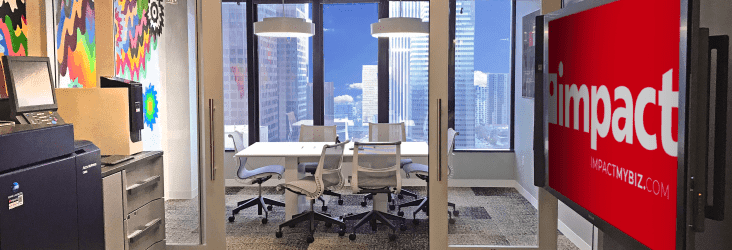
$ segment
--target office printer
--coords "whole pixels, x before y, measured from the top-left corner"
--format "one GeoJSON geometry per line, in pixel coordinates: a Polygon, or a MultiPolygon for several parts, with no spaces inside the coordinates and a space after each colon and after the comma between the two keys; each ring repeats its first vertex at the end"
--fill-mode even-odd
{"type": "Polygon", "coordinates": [[[73,125],[20,124],[12,126],[0,126],[0,196],[8,199],[7,205],[0,206],[0,249],[104,249],[104,234],[100,151],[95,145],[87,141],[74,141],[73,125]]]}

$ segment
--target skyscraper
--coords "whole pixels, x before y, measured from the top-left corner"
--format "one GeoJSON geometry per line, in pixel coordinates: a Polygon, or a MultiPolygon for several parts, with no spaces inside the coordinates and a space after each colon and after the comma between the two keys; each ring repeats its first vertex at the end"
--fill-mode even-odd
{"type": "Polygon", "coordinates": [[[509,95],[510,93],[508,81],[508,74],[504,73],[489,73],[487,79],[488,94],[486,107],[487,113],[487,119],[486,124],[508,125],[510,121],[509,112],[509,95]]]}
{"type": "Polygon", "coordinates": [[[335,112],[334,93],[334,83],[332,82],[324,82],[324,117],[326,122],[335,120],[334,119],[335,112]]]}
{"type": "MultiPolygon", "coordinates": [[[[259,44],[258,49],[259,54],[260,108],[260,125],[268,127],[268,136],[270,141],[283,141],[292,140],[292,123],[308,118],[307,102],[312,99],[307,97],[308,88],[309,38],[284,38],[258,37],[259,44]],[[288,118],[289,113],[293,114],[295,118],[288,118]]],[[[308,4],[287,4],[284,8],[280,5],[260,4],[258,8],[258,18],[283,16],[305,18],[309,18],[309,9],[308,4]]]]}
{"type": "Polygon", "coordinates": [[[460,133],[456,140],[456,148],[475,148],[475,132],[476,124],[475,120],[474,65],[474,48],[475,26],[475,1],[456,1],[456,10],[460,10],[456,13],[455,42],[455,129],[460,133]]]}
{"type": "MultiPolygon", "coordinates": [[[[428,54],[429,36],[402,38],[390,38],[389,48],[390,60],[390,97],[389,101],[390,107],[390,122],[404,122],[407,126],[407,141],[427,141],[428,97],[428,54]]],[[[390,7],[390,17],[412,17],[421,18],[423,22],[429,22],[429,2],[401,2],[397,3],[391,2],[390,7]]]]}
{"type": "Polygon", "coordinates": [[[373,122],[374,123],[379,122],[376,118],[378,113],[378,79],[377,75],[378,71],[378,65],[363,65],[362,74],[362,83],[361,83],[363,94],[362,107],[363,117],[362,119],[363,123],[373,122]]]}

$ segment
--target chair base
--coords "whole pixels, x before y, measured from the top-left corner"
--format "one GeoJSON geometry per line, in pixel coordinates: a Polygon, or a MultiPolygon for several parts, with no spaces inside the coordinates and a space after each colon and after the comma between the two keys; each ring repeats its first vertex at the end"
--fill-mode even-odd
{"type": "Polygon", "coordinates": [[[234,215],[238,214],[242,210],[253,206],[257,206],[258,210],[258,215],[260,215],[264,212],[265,217],[262,221],[263,225],[267,223],[268,215],[268,210],[271,211],[273,206],[284,207],[285,205],[284,203],[267,198],[264,197],[260,196],[243,201],[237,203],[237,207],[232,212],[231,218],[230,216],[228,221],[233,222],[235,218],[234,215]]]}
{"type": "Polygon", "coordinates": [[[317,212],[312,209],[312,202],[311,204],[311,210],[296,215],[291,219],[279,225],[279,229],[276,233],[276,237],[279,238],[283,236],[282,228],[288,226],[293,227],[302,222],[309,221],[310,223],[309,230],[309,234],[307,239],[308,243],[312,243],[314,239],[313,236],[315,229],[316,223],[320,221],[325,222],[327,228],[333,225],[336,225],[340,227],[339,235],[341,236],[345,235],[346,225],[342,220],[335,218],[327,214],[317,212]]]}
{"type": "Polygon", "coordinates": [[[351,215],[346,216],[343,220],[359,220],[357,224],[353,228],[353,233],[355,234],[356,229],[362,226],[366,223],[370,223],[372,230],[376,230],[377,225],[377,221],[383,224],[388,226],[395,234],[397,226],[389,220],[401,220],[402,222],[399,228],[403,231],[406,230],[404,223],[406,220],[405,218],[383,212],[376,210],[370,211],[359,214],[351,215]]]}
{"type": "MultiPolygon", "coordinates": [[[[408,202],[398,205],[398,214],[401,215],[404,213],[400,210],[404,207],[410,207],[417,206],[417,209],[413,213],[413,220],[416,221],[416,214],[420,212],[420,211],[425,212],[426,215],[429,216],[429,202],[428,197],[424,197],[419,199],[408,202]]],[[[459,216],[456,209],[456,205],[454,203],[448,202],[448,206],[453,208],[453,213],[448,213],[451,223],[454,223],[454,220],[452,219],[452,215],[459,216]]],[[[419,222],[415,222],[416,225],[419,222]]]]}
{"type": "MultiPolygon", "coordinates": [[[[331,190],[325,190],[322,195],[326,195],[338,197],[338,203],[339,205],[343,205],[342,195],[334,192],[331,190]]],[[[324,199],[322,197],[318,197],[318,200],[322,202],[322,208],[321,208],[323,212],[327,211],[327,206],[324,199]]]]}

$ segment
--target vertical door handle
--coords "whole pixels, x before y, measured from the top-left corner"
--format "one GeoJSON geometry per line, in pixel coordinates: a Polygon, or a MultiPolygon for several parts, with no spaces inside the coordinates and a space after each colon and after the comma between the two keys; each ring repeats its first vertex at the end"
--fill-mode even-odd
{"type": "MultiPolygon", "coordinates": [[[[713,200],[711,206],[706,205],[705,212],[705,217],[713,220],[720,221],[724,221],[726,178],[726,160],[727,126],[726,122],[727,118],[727,109],[728,73],[729,47],[729,36],[725,35],[709,36],[709,62],[706,62],[710,65],[709,70],[711,70],[712,50],[716,50],[717,59],[716,64],[716,98],[715,103],[714,146],[713,150],[714,160],[713,164],[707,164],[713,166],[713,179],[706,182],[713,182],[711,193],[713,200]]],[[[710,191],[706,191],[708,196],[710,191]]]]}
{"type": "Polygon", "coordinates": [[[209,119],[210,125],[209,123],[210,144],[210,148],[211,156],[210,154],[211,176],[211,180],[215,180],[216,169],[215,166],[215,145],[214,122],[214,114],[215,108],[213,99],[209,99],[209,119]]]}
{"type": "Polygon", "coordinates": [[[438,171],[437,180],[441,182],[442,170],[442,146],[443,144],[441,140],[442,136],[442,110],[441,99],[438,99],[437,101],[438,117],[437,122],[438,120],[438,125],[437,123],[438,129],[438,171]]]}

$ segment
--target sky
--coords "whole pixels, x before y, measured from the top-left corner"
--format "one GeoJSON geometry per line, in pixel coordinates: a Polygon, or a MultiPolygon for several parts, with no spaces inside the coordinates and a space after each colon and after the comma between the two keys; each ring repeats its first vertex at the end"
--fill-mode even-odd
{"type": "MultiPolygon", "coordinates": [[[[361,89],[348,88],[352,83],[361,83],[362,65],[377,65],[378,40],[370,35],[370,24],[378,21],[378,3],[360,3],[358,4],[324,4],[323,18],[324,22],[324,60],[325,82],[334,82],[334,96],[349,95],[356,99],[361,93],[361,89]]],[[[477,0],[476,6],[475,45],[475,70],[493,73],[509,73],[510,67],[510,48],[511,0],[477,0]]],[[[309,79],[312,83],[312,73],[309,79]]]]}

